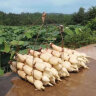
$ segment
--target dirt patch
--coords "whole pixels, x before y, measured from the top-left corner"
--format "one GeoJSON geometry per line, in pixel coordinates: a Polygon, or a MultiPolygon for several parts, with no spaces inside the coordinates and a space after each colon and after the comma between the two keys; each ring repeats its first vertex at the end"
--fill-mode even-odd
{"type": "Polygon", "coordinates": [[[9,76],[9,74],[5,76],[0,76],[0,96],[5,96],[5,94],[9,91],[12,86],[12,83],[10,82],[12,78],[17,76],[17,74],[13,73],[12,72],[9,76]]]}

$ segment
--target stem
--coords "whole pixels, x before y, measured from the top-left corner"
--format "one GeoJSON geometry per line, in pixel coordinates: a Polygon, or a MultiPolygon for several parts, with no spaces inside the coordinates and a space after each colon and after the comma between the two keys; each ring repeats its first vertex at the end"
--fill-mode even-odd
{"type": "Polygon", "coordinates": [[[61,30],[60,32],[62,40],[62,49],[64,46],[64,41],[63,36],[61,30]]]}

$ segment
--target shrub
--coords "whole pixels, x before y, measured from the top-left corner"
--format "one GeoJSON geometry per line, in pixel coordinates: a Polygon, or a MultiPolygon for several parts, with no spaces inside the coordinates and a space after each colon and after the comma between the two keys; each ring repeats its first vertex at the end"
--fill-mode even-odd
{"type": "Polygon", "coordinates": [[[87,26],[90,28],[92,29],[90,30],[96,30],[96,18],[92,19],[92,20],[88,22],[87,26]]]}

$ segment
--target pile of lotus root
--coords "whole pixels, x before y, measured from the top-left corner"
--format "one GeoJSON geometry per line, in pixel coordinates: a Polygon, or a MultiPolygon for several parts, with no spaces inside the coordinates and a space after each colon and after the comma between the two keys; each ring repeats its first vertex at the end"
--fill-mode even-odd
{"type": "Polygon", "coordinates": [[[62,81],[61,79],[62,77],[66,77],[70,76],[70,72],[79,72],[80,68],[88,68],[86,64],[88,61],[87,57],[89,57],[86,54],[77,52],[77,51],[66,48],[62,48],[51,43],[51,45],[50,43],[51,48],[41,49],[39,53],[39,51],[30,50],[28,54],[19,54],[17,53],[15,57],[14,56],[15,60],[11,62],[10,67],[12,71],[17,73],[20,77],[28,81],[33,84],[36,88],[38,90],[44,90],[47,85],[51,86],[55,85],[57,81],[62,81]]]}

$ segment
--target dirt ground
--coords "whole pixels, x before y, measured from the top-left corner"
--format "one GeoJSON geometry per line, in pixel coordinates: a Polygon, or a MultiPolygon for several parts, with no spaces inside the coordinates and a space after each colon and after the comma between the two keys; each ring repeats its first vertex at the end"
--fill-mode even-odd
{"type": "Polygon", "coordinates": [[[11,89],[12,85],[11,80],[12,78],[18,76],[14,73],[12,73],[6,76],[1,76],[0,79],[0,96],[6,96],[4,95],[8,93],[7,92],[11,89]]]}

